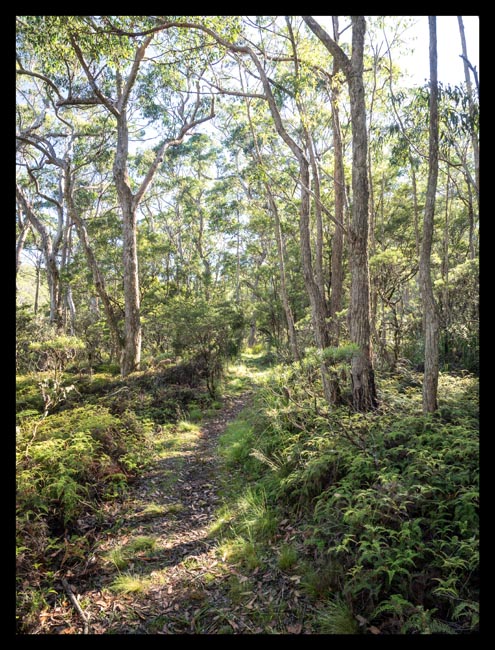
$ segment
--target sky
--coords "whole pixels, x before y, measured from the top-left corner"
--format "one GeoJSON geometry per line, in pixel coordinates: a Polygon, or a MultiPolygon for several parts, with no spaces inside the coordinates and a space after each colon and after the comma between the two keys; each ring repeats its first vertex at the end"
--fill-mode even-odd
{"type": "MultiPolygon", "coordinates": [[[[462,50],[457,16],[437,16],[438,77],[440,82],[455,85],[465,80],[463,62],[459,56],[462,50]]],[[[408,30],[408,35],[415,49],[414,54],[407,57],[402,63],[410,74],[413,85],[423,85],[429,78],[429,32],[427,16],[417,16],[415,25],[408,30]]],[[[479,16],[463,16],[468,58],[479,74],[479,16]]]]}
{"type": "MultiPolygon", "coordinates": [[[[392,57],[404,72],[409,72],[410,86],[421,86],[429,80],[429,33],[428,16],[411,16],[412,24],[402,35],[403,40],[414,51],[410,54],[404,55],[404,48],[392,48],[392,57]]],[[[438,77],[439,81],[445,84],[457,85],[465,80],[462,60],[459,56],[462,50],[457,16],[437,16],[437,33],[438,77]]],[[[479,16],[463,16],[463,20],[466,38],[468,58],[479,74],[479,16]]],[[[332,36],[331,16],[314,16],[315,20],[324,26],[332,36]]],[[[350,42],[352,30],[348,29],[341,35],[342,41],[350,42]]],[[[340,17],[340,29],[350,21],[340,17]]],[[[390,26],[386,35],[390,39],[392,35],[392,30],[390,26]]],[[[387,16],[389,24],[393,16],[387,16]]]]}

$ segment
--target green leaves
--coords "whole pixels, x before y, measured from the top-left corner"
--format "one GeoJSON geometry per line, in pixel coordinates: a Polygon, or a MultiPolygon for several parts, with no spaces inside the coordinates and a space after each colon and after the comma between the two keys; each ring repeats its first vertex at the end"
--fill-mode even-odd
{"type": "Polygon", "coordinates": [[[316,556],[330,562],[342,572],[340,587],[354,611],[364,615],[374,629],[384,633],[445,633],[475,631],[477,624],[477,612],[469,603],[476,603],[478,595],[478,440],[476,422],[469,415],[478,400],[473,392],[473,379],[445,375],[440,378],[440,393],[448,404],[456,401],[462,405],[455,423],[442,420],[440,416],[422,417],[420,402],[414,397],[420,385],[395,402],[397,386],[382,388],[387,409],[386,414],[350,414],[342,407],[322,416],[316,414],[311,399],[302,391],[306,380],[298,364],[293,364],[291,371],[279,369],[260,397],[264,413],[238,460],[247,470],[249,444],[256,450],[251,453],[260,461],[249,474],[266,486],[268,503],[272,494],[284,511],[302,517],[311,534],[306,543],[316,556]]]}

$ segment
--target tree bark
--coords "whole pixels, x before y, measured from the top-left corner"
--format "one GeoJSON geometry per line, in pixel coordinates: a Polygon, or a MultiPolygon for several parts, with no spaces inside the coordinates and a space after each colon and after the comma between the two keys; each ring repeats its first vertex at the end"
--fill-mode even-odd
{"type": "Polygon", "coordinates": [[[433,285],[431,275],[431,252],[433,236],[435,205],[438,171],[438,96],[437,61],[436,16],[429,16],[429,24],[430,44],[429,48],[430,68],[429,134],[429,163],[427,189],[424,216],[422,245],[419,266],[419,277],[423,309],[424,358],[425,364],[423,386],[423,413],[433,413],[437,408],[437,396],[439,365],[438,345],[439,341],[439,330],[437,310],[433,292],[433,285]]]}
{"type": "MultiPolygon", "coordinates": [[[[334,157],[334,206],[336,222],[332,245],[331,270],[330,322],[330,338],[332,346],[339,346],[340,327],[337,315],[342,309],[343,279],[343,253],[344,233],[341,225],[344,221],[345,195],[345,184],[343,160],[343,150],[339,114],[339,87],[335,77],[332,81],[331,101],[334,157]]],[[[334,39],[338,42],[338,16],[333,16],[334,39]]],[[[334,78],[340,68],[337,61],[334,57],[333,64],[333,74],[334,78]]]]}
{"type": "MultiPolygon", "coordinates": [[[[21,263],[21,257],[27,235],[29,228],[29,222],[26,218],[23,222],[20,216],[20,209],[19,211],[19,219],[20,231],[16,243],[16,279],[21,263]]],[[[17,284],[16,286],[16,292],[17,290],[17,284]]]]}
{"type": "MultiPolygon", "coordinates": [[[[322,351],[330,345],[330,339],[326,319],[326,307],[313,274],[309,225],[310,203],[310,195],[308,191],[310,178],[308,161],[302,156],[299,161],[300,167],[301,194],[299,228],[303,277],[310,302],[312,319],[315,338],[317,348],[322,351]]],[[[332,380],[332,375],[328,361],[323,360],[320,367],[324,395],[326,400],[330,404],[335,404],[339,399],[338,385],[332,380]]]]}
{"type": "Polygon", "coordinates": [[[353,204],[350,239],[351,292],[350,303],[350,329],[351,341],[359,346],[360,352],[353,357],[351,364],[351,371],[354,409],[358,411],[366,411],[377,408],[378,403],[375,385],[371,353],[370,328],[370,289],[368,259],[368,207],[367,136],[365,98],[363,78],[363,55],[365,30],[366,26],[364,16],[353,16],[351,71],[348,78],[350,99],[353,143],[353,170],[352,174],[353,204]]]}
{"type": "Polygon", "coordinates": [[[120,357],[121,373],[123,377],[139,369],[141,353],[140,303],[138,269],[136,226],[136,211],[132,194],[129,183],[127,167],[128,149],[128,134],[127,117],[124,109],[117,119],[117,147],[114,161],[113,174],[119,200],[122,217],[123,251],[123,272],[125,311],[124,320],[124,344],[120,357]]]}
{"type": "Polygon", "coordinates": [[[416,174],[414,166],[414,161],[410,152],[409,159],[411,171],[413,198],[414,224],[415,240],[416,254],[419,259],[420,253],[420,245],[419,222],[419,212],[417,196],[417,191],[416,174]]]}
{"type": "MultiPolygon", "coordinates": [[[[466,41],[462,16],[458,16],[458,21],[462,47],[465,78],[468,94],[471,119],[474,121],[475,113],[475,108],[473,98],[472,86],[471,82],[468,62],[466,41]]],[[[478,205],[479,205],[479,194],[480,172],[479,145],[479,141],[474,131],[474,124],[472,129],[472,141],[475,169],[476,193],[478,205]]]]}
{"type": "Polygon", "coordinates": [[[86,226],[78,211],[74,201],[73,190],[73,182],[71,174],[70,165],[66,163],[64,186],[64,198],[67,207],[69,220],[75,225],[79,240],[82,246],[85,257],[92,274],[94,284],[96,291],[102,302],[112,342],[112,346],[117,355],[117,359],[121,355],[124,345],[124,340],[120,330],[118,319],[107,292],[104,278],[101,272],[93,251],[90,244],[86,226]]]}
{"type": "Polygon", "coordinates": [[[305,22],[335,58],[344,72],[348,83],[350,99],[353,146],[352,188],[353,192],[352,216],[349,234],[349,244],[351,275],[351,289],[349,319],[351,341],[359,347],[359,352],[354,355],[351,364],[353,406],[356,411],[366,411],[374,409],[378,406],[371,352],[370,327],[370,289],[368,259],[368,203],[369,199],[367,165],[367,137],[366,112],[363,73],[364,40],[366,25],[364,16],[352,16],[352,52],[350,60],[340,47],[318,23],[311,16],[302,16],[305,22]]]}
{"type": "Polygon", "coordinates": [[[39,295],[41,275],[41,256],[36,261],[35,265],[36,275],[35,295],[33,312],[35,316],[37,316],[39,305],[39,295]]]}
{"type": "Polygon", "coordinates": [[[466,178],[468,197],[468,207],[469,229],[469,257],[471,260],[475,259],[474,231],[474,212],[472,195],[471,184],[468,178],[466,178]]]}
{"type": "Polygon", "coordinates": [[[314,148],[313,140],[309,132],[307,132],[307,144],[313,180],[313,189],[315,197],[314,207],[315,211],[316,229],[315,256],[315,277],[322,299],[325,304],[325,311],[327,311],[327,305],[325,293],[325,286],[323,266],[323,227],[321,203],[321,197],[319,173],[314,148]]]}

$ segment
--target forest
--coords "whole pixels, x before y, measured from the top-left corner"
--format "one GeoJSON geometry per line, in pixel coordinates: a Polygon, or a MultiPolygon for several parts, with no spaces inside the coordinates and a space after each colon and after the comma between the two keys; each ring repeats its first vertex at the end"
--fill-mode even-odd
{"type": "Polygon", "coordinates": [[[457,84],[439,81],[439,20],[432,16],[49,16],[16,17],[16,634],[249,634],[384,635],[479,634],[479,76],[462,16],[455,17],[458,66],[464,71],[457,84]],[[424,84],[411,83],[404,68],[411,47],[406,35],[418,18],[424,19],[429,68],[424,84]]]}

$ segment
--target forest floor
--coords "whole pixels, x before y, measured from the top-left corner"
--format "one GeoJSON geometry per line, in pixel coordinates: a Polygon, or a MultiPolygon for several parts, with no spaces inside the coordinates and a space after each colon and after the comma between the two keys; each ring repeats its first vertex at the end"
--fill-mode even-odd
{"type": "Polygon", "coordinates": [[[107,506],[107,528],[100,536],[93,555],[88,558],[86,573],[71,576],[68,571],[64,589],[74,594],[58,601],[58,605],[41,615],[39,633],[72,634],[229,634],[277,633],[294,634],[311,632],[309,618],[306,626],[307,597],[297,589],[300,579],[262,561],[250,570],[240,568],[222,551],[220,539],[212,535],[211,530],[222,502],[221,459],[218,453],[218,437],[249,403],[253,393],[253,385],[239,394],[227,396],[221,409],[198,424],[183,422],[157,438],[155,463],[131,487],[124,501],[107,506]]]}

